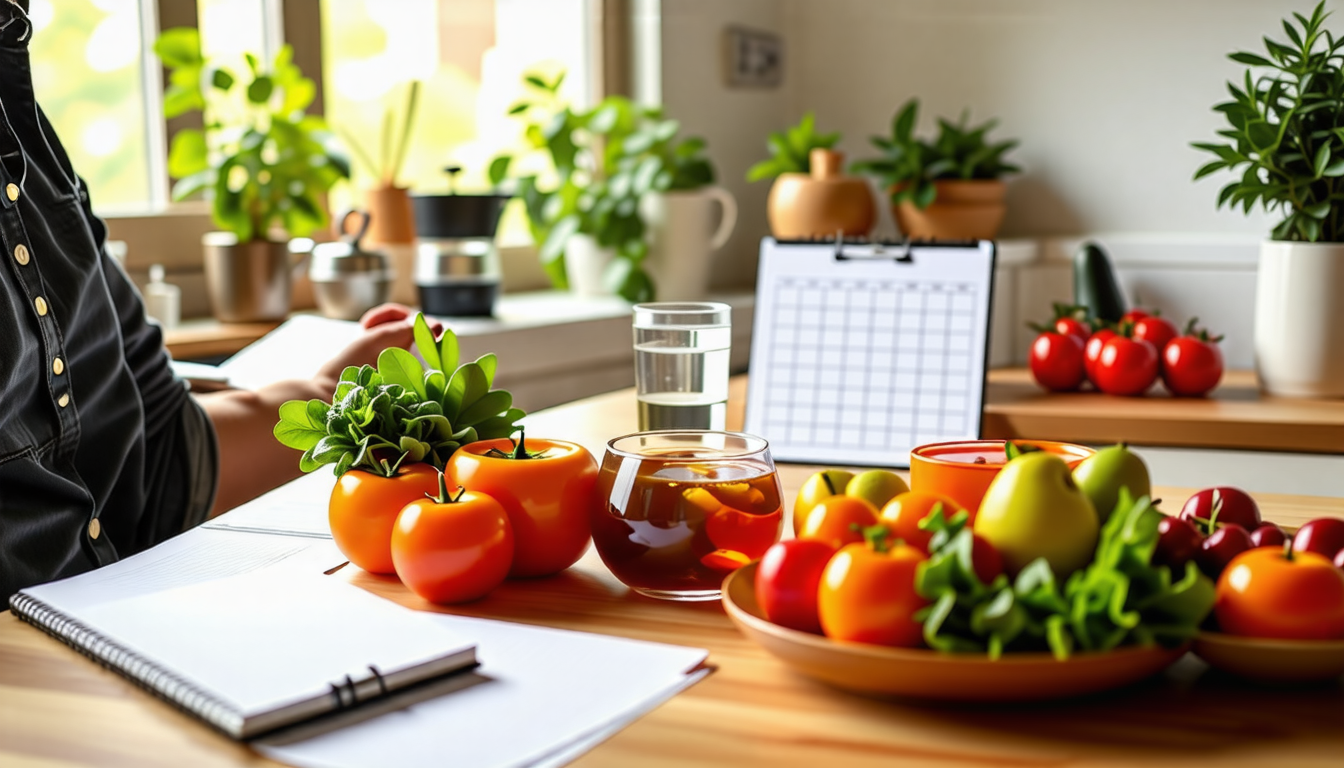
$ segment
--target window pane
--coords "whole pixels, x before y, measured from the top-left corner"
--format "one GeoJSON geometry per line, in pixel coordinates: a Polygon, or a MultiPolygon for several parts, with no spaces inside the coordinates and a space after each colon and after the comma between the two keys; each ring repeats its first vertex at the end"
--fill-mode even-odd
{"type": "Polygon", "coordinates": [[[262,0],[198,0],[198,27],[200,31],[202,54],[211,65],[227,69],[244,82],[248,79],[241,74],[248,71],[244,53],[251,53],[267,66],[272,55],[266,48],[262,0]]]}
{"type": "Polygon", "coordinates": [[[36,95],[69,153],[76,172],[86,178],[93,201],[98,208],[142,207],[151,201],[148,165],[143,81],[141,74],[143,50],[139,6],[136,0],[59,0],[30,0],[30,16],[34,30],[30,46],[36,95]]]}
{"type": "MultiPolygon", "coordinates": [[[[507,115],[508,107],[523,95],[522,73],[534,67],[567,72],[565,95],[577,106],[587,104],[587,32],[584,0],[399,0],[396,4],[374,0],[322,0],[325,111],[330,124],[358,151],[353,151],[354,183],[362,191],[389,176],[394,141],[384,142],[384,126],[390,112],[393,126],[400,126],[410,80],[421,80],[420,99],[404,163],[396,173],[396,184],[421,192],[442,193],[449,186],[442,167],[452,164],[464,168],[456,187],[463,192],[486,192],[488,163],[496,154],[521,148],[521,123],[507,115]]],[[[517,211],[510,211],[501,227],[500,238],[508,242],[527,230],[517,211]]]]}

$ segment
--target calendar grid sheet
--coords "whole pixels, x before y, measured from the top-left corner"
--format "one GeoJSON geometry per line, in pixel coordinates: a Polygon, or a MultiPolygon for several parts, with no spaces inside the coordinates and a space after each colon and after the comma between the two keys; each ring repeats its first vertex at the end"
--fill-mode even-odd
{"type": "Polygon", "coordinates": [[[879,453],[906,453],[916,445],[967,436],[972,426],[971,401],[977,286],[974,282],[889,279],[877,281],[839,278],[784,276],[775,283],[770,321],[774,330],[767,352],[764,423],[768,434],[777,443],[839,448],[860,448],[879,453]]]}

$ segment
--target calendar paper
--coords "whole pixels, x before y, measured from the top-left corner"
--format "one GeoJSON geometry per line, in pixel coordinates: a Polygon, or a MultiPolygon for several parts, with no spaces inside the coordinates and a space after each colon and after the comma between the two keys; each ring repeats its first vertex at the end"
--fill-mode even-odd
{"type": "Polygon", "coordinates": [[[776,461],[908,467],[911,448],[929,443],[978,438],[981,428],[994,255],[994,243],[889,245],[817,243],[780,243],[768,238],[762,241],[748,385],[746,431],[767,438],[776,461]]]}

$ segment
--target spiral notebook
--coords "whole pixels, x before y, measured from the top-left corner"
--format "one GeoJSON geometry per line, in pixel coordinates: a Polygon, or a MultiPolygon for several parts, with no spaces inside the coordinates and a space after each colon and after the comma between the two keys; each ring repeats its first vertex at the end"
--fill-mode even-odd
{"type": "Polygon", "coordinates": [[[90,601],[83,580],[93,583],[102,576],[96,572],[21,591],[9,601],[14,614],[237,739],[246,739],[387,695],[413,684],[476,666],[475,645],[422,615],[320,573],[287,578],[281,590],[270,568],[250,572],[121,599],[90,601]]]}
{"type": "Polygon", "coordinates": [[[812,463],[908,467],[910,450],[921,444],[979,437],[981,427],[995,251],[994,242],[779,242],[766,237],[761,244],[745,425],[746,431],[766,437],[776,460],[812,463]]]}

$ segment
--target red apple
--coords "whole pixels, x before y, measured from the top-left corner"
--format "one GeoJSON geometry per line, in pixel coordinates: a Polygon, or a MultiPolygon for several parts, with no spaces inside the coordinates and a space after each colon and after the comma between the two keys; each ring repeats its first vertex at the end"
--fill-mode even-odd
{"type": "Polygon", "coordinates": [[[1234,487],[1221,486],[1201,490],[1189,498],[1185,503],[1178,516],[1207,528],[1212,521],[1219,525],[1229,523],[1238,525],[1247,531],[1254,530],[1260,526],[1261,518],[1257,504],[1246,492],[1234,487]]]}
{"type": "Polygon", "coordinates": [[[1280,527],[1271,522],[1265,522],[1251,532],[1250,537],[1254,548],[1265,547],[1277,547],[1281,549],[1287,539],[1286,535],[1280,527]]]}
{"type": "Polygon", "coordinates": [[[1253,548],[1250,537],[1244,528],[1236,524],[1228,524],[1220,527],[1204,539],[1196,559],[1201,570],[1209,577],[1216,580],[1226,566],[1236,555],[1253,548]]]}
{"type": "Polygon", "coordinates": [[[1293,540],[1293,550],[1298,551],[1308,551],[1318,553],[1332,560],[1344,547],[1344,519],[1330,518],[1318,518],[1308,522],[1299,529],[1293,540]]]}
{"type": "Polygon", "coordinates": [[[817,603],[820,583],[824,569],[837,548],[828,542],[812,539],[790,539],[773,544],[762,557],[755,578],[755,584],[758,602],[770,622],[793,629],[820,634],[822,630],[819,619],[817,603]]]}
{"type": "Polygon", "coordinates": [[[1179,573],[1185,566],[1199,551],[1204,537],[1190,520],[1167,516],[1158,523],[1159,537],[1153,559],[1154,564],[1167,566],[1172,569],[1174,578],[1179,578],[1179,573]]]}

